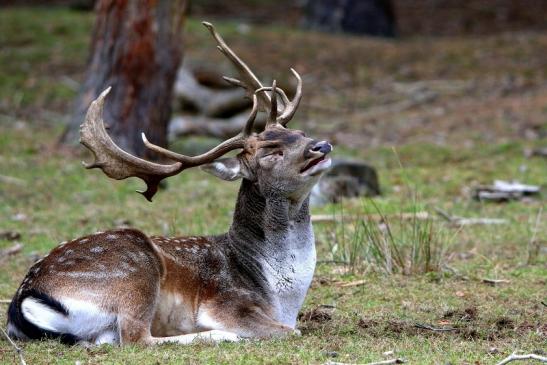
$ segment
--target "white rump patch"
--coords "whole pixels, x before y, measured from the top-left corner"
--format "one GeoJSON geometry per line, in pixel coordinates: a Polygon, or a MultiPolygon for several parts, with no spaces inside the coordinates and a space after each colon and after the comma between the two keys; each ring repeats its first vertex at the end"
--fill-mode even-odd
{"type": "Polygon", "coordinates": [[[30,322],[43,329],[59,333],[71,334],[82,340],[96,342],[104,343],[117,340],[118,338],[115,332],[116,318],[114,314],[105,312],[93,304],[84,301],[67,298],[58,301],[67,309],[69,314],[66,316],[56,311],[32,297],[29,297],[24,299],[21,305],[23,316],[30,322]]]}

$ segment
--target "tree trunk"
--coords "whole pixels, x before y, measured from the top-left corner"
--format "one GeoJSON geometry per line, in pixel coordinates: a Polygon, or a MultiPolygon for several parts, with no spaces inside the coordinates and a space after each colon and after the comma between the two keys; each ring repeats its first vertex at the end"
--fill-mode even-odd
{"type": "Polygon", "coordinates": [[[393,37],[395,34],[395,22],[393,10],[390,0],[307,0],[306,11],[305,25],[312,28],[330,32],[343,32],[378,36],[393,37]]]}
{"type": "Polygon", "coordinates": [[[108,86],[113,86],[105,104],[104,119],[111,137],[123,150],[142,157],[154,158],[142,143],[141,132],[144,132],[151,142],[160,146],[167,147],[167,129],[170,116],[173,87],[178,67],[182,57],[182,26],[185,14],[186,0],[98,0],[95,7],[96,17],[86,78],[75,104],[73,117],[62,139],[63,142],[72,143],[78,139],[78,131],[90,103],[94,99],[108,86]]]}

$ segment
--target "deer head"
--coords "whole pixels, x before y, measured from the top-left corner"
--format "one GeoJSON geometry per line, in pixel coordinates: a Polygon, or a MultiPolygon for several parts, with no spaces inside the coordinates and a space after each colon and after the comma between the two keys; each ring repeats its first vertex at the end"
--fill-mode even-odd
{"type": "Polygon", "coordinates": [[[333,149],[327,141],[317,141],[307,137],[302,131],[287,129],[287,125],[294,115],[302,96],[302,80],[296,70],[290,69],[298,82],[295,97],[291,101],[282,89],[277,87],[274,79],[272,86],[264,87],[248,67],[226,44],[210,23],[203,22],[218,43],[217,48],[233,63],[239,72],[240,79],[224,77],[227,82],[245,89],[253,101],[253,107],[246,124],[239,134],[223,142],[206,153],[192,157],[179,154],[150,143],[142,133],[142,138],[146,147],[173,162],[169,164],[161,164],[147,161],[127,153],[114,144],[106,132],[102,118],[103,105],[110,88],[106,89],[89,107],[85,120],[80,129],[80,142],[94,153],[95,161],[90,164],[85,164],[85,168],[100,168],[108,176],[117,180],[132,177],[140,178],[147,184],[147,188],[142,194],[150,201],[157,191],[159,182],[165,178],[175,175],[190,167],[202,166],[203,170],[228,181],[244,178],[257,183],[263,195],[274,194],[297,200],[306,195],[322,173],[330,166],[330,159],[325,156],[333,149]],[[268,113],[268,119],[265,129],[259,133],[253,133],[253,124],[259,109],[268,113]],[[236,157],[218,159],[228,152],[237,149],[242,149],[236,157]]]}

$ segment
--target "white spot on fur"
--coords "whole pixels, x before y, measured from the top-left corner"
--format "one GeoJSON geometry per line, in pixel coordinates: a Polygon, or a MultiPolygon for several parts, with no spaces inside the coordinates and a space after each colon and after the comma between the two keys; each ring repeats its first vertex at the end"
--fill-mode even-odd
{"type": "Polygon", "coordinates": [[[88,238],[84,238],[78,241],[80,242],[78,243],[83,244],[89,241],[89,240],[88,238]]]}
{"type": "Polygon", "coordinates": [[[107,239],[114,240],[119,238],[118,235],[114,234],[108,234],[106,237],[107,239]]]}
{"type": "Polygon", "coordinates": [[[120,264],[123,269],[130,272],[134,272],[138,270],[137,269],[129,264],[128,262],[122,261],[120,264]]]}
{"type": "Polygon", "coordinates": [[[95,253],[100,253],[104,251],[104,248],[100,246],[96,246],[92,248],[91,247],[90,252],[95,253]]]}
{"type": "Polygon", "coordinates": [[[106,279],[123,278],[127,277],[127,273],[123,271],[119,270],[113,270],[108,272],[96,271],[83,271],[63,272],[65,271],[58,272],[58,275],[65,276],[73,278],[82,278],[102,280],[106,279]]]}

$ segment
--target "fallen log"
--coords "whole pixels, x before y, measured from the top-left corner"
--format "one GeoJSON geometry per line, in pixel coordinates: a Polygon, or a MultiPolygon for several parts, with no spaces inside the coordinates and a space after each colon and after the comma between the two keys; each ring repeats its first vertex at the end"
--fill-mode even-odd
{"type": "MultiPolygon", "coordinates": [[[[169,139],[172,140],[178,137],[194,135],[215,137],[221,139],[226,139],[234,136],[243,128],[248,118],[248,112],[246,111],[229,118],[224,119],[218,118],[212,118],[204,116],[192,116],[188,115],[175,117],[170,121],[169,130],[169,139]]],[[[255,120],[254,127],[258,130],[264,128],[266,120],[265,114],[259,113],[255,120]]]]}
{"type": "Polygon", "coordinates": [[[178,73],[174,88],[175,97],[183,109],[195,109],[202,115],[209,117],[218,117],[228,115],[232,115],[248,108],[251,106],[251,101],[245,97],[245,91],[240,88],[222,89],[222,90],[207,88],[199,83],[191,71],[185,68],[181,68],[178,73]]]}

